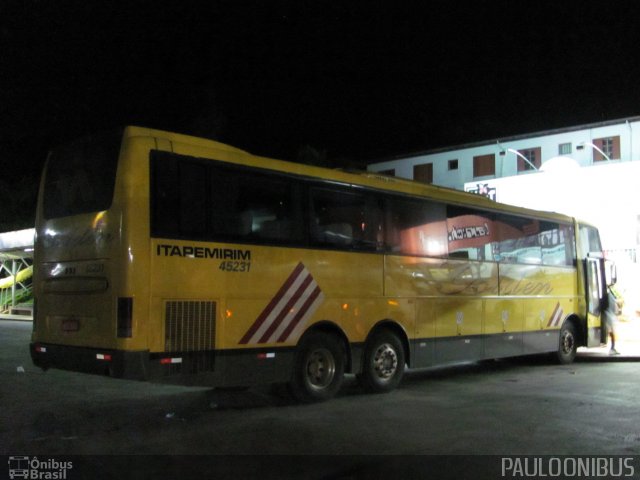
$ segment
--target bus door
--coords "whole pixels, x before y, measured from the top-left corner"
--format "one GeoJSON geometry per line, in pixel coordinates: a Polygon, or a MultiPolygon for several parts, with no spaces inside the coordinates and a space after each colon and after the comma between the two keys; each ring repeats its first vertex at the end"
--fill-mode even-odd
{"type": "Polygon", "coordinates": [[[588,347],[598,346],[606,340],[606,332],[603,326],[603,320],[605,303],[604,301],[606,293],[603,268],[604,261],[599,258],[586,258],[586,291],[588,311],[587,311],[588,347]]]}

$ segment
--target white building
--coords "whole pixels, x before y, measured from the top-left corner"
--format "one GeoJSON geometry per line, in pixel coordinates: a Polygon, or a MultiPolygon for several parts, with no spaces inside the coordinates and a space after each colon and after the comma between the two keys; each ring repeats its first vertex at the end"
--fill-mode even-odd
{"type": "Polygon", "coordinates": [[[603,122],[515,136],[432,150],[386,160],[369,165],[368,170],[463,190],[465,183],[526,174],[536,171],[524,159],[539,168],[549,159],[559,156],[570,157],[583,167],[605,164],[611,162],[640,161],[640,117],[632,117],[619,120],[603,122]]]}
{"type": "Polygon", "coordinates": [[[633,297],[637,297],[640,283],[640,116],[623,119],[539,132],[433,150],[370,164],[367,170],[483,194],[501,202],[537,209],[566,213],[591,222],[599,227],[604,247],[616,260],[626,276],[628,287],[636,290],[633,297]]]}

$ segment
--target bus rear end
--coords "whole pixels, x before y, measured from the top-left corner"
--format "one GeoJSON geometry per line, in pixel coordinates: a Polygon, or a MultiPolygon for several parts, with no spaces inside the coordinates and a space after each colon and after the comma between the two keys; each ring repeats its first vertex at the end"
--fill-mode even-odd
{"type": "Polygon", "coordinates": [[[135,377],[143,373],[124,365],[137,363],[125,360],[124,341],[131,336],[132,299],[122,295],[122,284],[118,259],[122,257],[123,240],[122,235],[123,211],[114,199],[117,195],[116,181],[123,136],[120,131],[86,138],[55,150],[49,155],[40,185],[36,223],[36,232],[34,284],[35,306],[31,353],[34,364],[45,369],[52,368],[135,377]]]}

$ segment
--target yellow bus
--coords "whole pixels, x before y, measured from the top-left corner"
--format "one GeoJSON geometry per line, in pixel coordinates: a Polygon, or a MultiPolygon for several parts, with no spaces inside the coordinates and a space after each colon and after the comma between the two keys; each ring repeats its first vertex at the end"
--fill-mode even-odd
{"type": "Polygon", "coordinates": [[[339,390],[345,374],[356,374],[367,392],[388,392],[399,384],[405,369],[550,352],[562,363],[573,361],[578,346],[598,346],[602,340],[601,315],[606,290],[603,254],[597,230],[570,217],[499,204],[476,195],[376,174],[345,172],[259,157],[214,141],[138,127],[128,127],[118,132],[90,137],[52,151],[44,169],[37,208],[34,286],[35,306],[31,353],[36,366],[110,375],[114,377],[227,387],[287,382],[295,398],[306,403],[328,399],[339,390]]]}

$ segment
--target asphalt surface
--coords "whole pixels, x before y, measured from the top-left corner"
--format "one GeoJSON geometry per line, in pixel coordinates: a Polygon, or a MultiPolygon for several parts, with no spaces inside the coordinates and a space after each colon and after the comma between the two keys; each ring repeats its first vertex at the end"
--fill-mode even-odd
{"type": "MultiPolygon", "coordinates": [[[[159,455],[140,462],[171,470],[169,459],[182,455],[199,455],[186,463],[227,472],[229,478],[277,478],[388,478],[389,470],[423,478],[424,469],[434,462],[444,469],[457,472],[456,477],[474,467],[475,455],[495,455],[479,462],[500,477],[500,458],[507,456],[627,456],[640,455],[640,342],[618,342],[623,355],[611,357],[604,348],[579,353],[576,363],[561,367],[542,357],[480,363],[408,373],[397,391],[382,395],[364,395],[352,378],[334,400],[317,405],[296,405],[267,387],[234,392],[136,382],[53,370],[43,372],[31,364],[28,351],[31,323],[4,321],[0,323],[0,452],[6,456],[26,455],[47,458],[69,455],[98,456],[111,455],[159,455]]],[[[112,469],[122,468],[133,457],[110,457],[112,469]]],[[[112,470],[106,469],[93,478],[111,478],[112,470]]],[[[640,478],[640,456],[633,477],[640,478]]],[[[0,478],[6,473],[0,465],[0,478]]]]}

